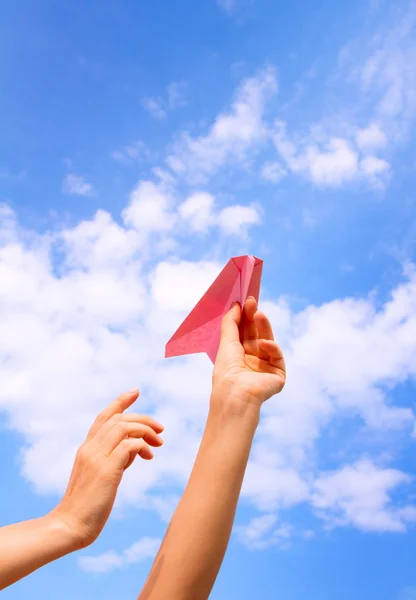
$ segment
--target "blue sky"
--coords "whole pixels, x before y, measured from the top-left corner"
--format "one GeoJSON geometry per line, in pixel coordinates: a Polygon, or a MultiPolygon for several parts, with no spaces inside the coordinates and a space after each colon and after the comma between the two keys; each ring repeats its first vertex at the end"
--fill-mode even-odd
{"type": "Polygon", "coordinates": [[[62,495],[75,451],[95,414],[119,392],[137,385],[141,388],[140,407],[166,424],[165,445],[151,464],[135,463],[122,485],[116,510],[101,537],[91,548],[57,562],[4,592],[4,597],[136,598],[190,470],[207,413],[211,366],[205,356],[163,360],[165,342],[231,256],[249,253],[265,259],[261,306],[269,314],[287,358],[289,379],[285,391],[266,405],[246,476],[230,548],[212,597],[249,599],[258,594],[286,600],[416,599],[416,581],[412,560],[416,521],[414,384],[416,372],[415,169],[416,3],[379,0],[349,3],[257,0],[213,0],[141,3],[108,0],[71,5],[24,0],[1,7],[0,48],[2,134],[0,141],[0,351],[1,471],[0,524],[44,514],[62,495]]]}

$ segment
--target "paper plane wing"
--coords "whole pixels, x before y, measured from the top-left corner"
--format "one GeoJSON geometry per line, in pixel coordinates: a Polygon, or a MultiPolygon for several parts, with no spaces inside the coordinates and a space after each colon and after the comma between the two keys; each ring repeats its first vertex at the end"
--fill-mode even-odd
{"type": "Polygon", "coordinates": [[[260,287],[263,261],[253,256],[246,255],[232,258],[227,264],[205,294],[171,338],[166,345],[165,357],[169,357],[206,352],[213,363],[215,362],[220,340],[220,329],[222,318],[228,311],[232,303],[238,301],[242,306],[248,296],[254,296],[258,302],[260,287]]]}

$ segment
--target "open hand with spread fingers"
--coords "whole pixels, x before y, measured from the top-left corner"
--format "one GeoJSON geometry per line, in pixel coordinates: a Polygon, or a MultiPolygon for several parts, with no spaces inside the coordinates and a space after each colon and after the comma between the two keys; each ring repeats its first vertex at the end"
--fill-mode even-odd
{"type": "Polygon", "coordinates": [[[137,400],[140,391],[136,390],[122,394],[99,415],[92,426],[84,442],[78,450],[67,490],[61,502],[52,512],[54,517],[71,530],[81,548],[87,546],[97,538],[104,526],[111,512],[124,471],[131,465],[137,456],[149,461],[154,457],[151,447],[159,447],[164,443],[159,434],[163,431],[164,427],[152,418],[144,415],[123,412],[137,400]]]}

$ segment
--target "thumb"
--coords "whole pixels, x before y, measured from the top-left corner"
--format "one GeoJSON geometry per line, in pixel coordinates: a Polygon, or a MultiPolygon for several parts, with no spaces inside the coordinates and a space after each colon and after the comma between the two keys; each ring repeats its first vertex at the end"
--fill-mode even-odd
{"type": "Polygon", "coordinates": [[[240,341],[239,326],[241,319],[241,307],[239,303],[235,302],[230,309],[223,318],[221,326],[221,331],[220,346],[233,342],[240,341]]]}

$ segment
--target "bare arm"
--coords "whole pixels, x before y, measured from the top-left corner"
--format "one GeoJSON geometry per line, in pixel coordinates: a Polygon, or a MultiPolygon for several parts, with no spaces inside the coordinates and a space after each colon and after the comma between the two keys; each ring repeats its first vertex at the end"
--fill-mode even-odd
{"type": "Polygon", "coordinates": [[[3,589],[46,564],[71,552],[78,548],[78,541],[67,527],[49,515],[44,517],[7,526],[0,529],[0,589],[3,589]]]}
{"type": "Polygon", "coordinates": [[[285,381],[285,369],[283,357],[280,350],[273,340],[271,327],[266,317],[258,311],[255,299],[249,299],[246,303],[241,324],[241,310],[239,306],[234,307],[224,319],[221,338],[221,344],[214,371],[213,388],[207,425],[189,482],[172,520],[148,579],[138,600],[204,600],[208,598],[223,560],[230,536],[236,508],[253,438],[259,421],[261,403],[282,389],[285,381]]]}
{"type": "Polygon", "coordinates": [[[0,591],[44,565],[71,552],[89,545],[97,538],[111,513],[118,487],[125,469],[130,465],[138,454],[145,459],[151,459],[153,454],[149,446],[160,446],[162,441],[158,434],[163,430],[162,426],[149,417],[123,412],[138,398],[138,390],[122,395],[101,413],[93,425],[84,443],[78,452],[67,490],[60,504],[48,515],[40,518],[0,528],[0,591]]]}

